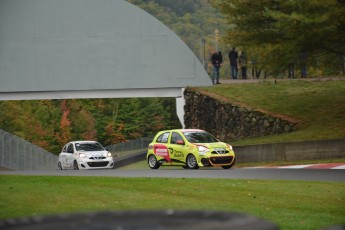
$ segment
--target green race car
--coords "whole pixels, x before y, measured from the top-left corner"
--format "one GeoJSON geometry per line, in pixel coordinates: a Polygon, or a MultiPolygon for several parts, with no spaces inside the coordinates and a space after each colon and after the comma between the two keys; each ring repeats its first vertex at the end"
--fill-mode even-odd
{"type": "Polygon", "coordinates": [[[231,145],[221,142],[206,131],[195,129],[178,129],[174,130],[167,130],[158,132],[154,138],[152,143],[149,144],[146,158],[151,169],[157,169],[161,166],[181,166],[184,168],[197,169],[200,167],[209,167],[216,166],[228,169],[234,165],[236,161],[235,154],[231,145]]]}

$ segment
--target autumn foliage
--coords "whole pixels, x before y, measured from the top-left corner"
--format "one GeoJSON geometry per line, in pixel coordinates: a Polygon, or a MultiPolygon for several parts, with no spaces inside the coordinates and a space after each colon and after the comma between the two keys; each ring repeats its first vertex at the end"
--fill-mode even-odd
{"type": "Polygon", "coordinates": [[[179,128],[180,124],[176,115],[174,98],[136,98],[134,99],[94,99],[60,100],[24,101],[4,101],[0,102],[0,129],[10,132],[53,153],[58,154],[65,143],[74,140],[96,140],[105,145],[115,144],[147,136],[153,136],[158,130],[173,128],[179,128]]]}

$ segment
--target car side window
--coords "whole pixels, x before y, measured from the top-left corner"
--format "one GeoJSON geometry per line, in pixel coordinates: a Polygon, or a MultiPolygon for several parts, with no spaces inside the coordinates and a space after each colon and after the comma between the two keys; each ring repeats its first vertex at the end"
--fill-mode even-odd
{"type": "Polygon", "coordinates": [[[73,146],[73,144],[69,144],[67,148],[67,152],[70,153],[74,153],[73,146]]]}
{"type": "Polygon", "coordinates": [[[182,141],[183,143],[183,139],[180,134],[179,134],[175,132],[172,133],[171,142],[169,143],[173,144],[177,144],[179,140],[181,142],[182,141]]]}
{"type": "Polygon", "coordinates": [[[62,151],[62,152],[67,153],[67,145],[65,145],[62,151]]]}
{"type": "Polygon", "coordinates": [[[169,134],[171,133],[168,132],[166,132],[162,134],[157,138],[156,142],[161,143],[167,143],[168,142],[169,134]]]}

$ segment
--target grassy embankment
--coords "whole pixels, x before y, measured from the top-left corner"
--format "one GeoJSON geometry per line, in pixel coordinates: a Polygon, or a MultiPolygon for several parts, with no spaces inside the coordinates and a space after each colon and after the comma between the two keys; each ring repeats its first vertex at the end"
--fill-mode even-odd
{"type": "Polygon", "coordinates": [[[225,84],[202,88],[201,89],[226,97],[230,101],[255,110],[263,110],[273,114],[279,114],[300,121],[297,126],[297,130],[291,133],[254,138],[245,139],[232,142],[233,145],[240,145],[294,141],[317,140],[345,138],[345,80],[338,80],[336,81],[328,81],[324,82],[316,81],[278,81],[276,85],[273,81],[269,81],[253,84],[225,84]]]}

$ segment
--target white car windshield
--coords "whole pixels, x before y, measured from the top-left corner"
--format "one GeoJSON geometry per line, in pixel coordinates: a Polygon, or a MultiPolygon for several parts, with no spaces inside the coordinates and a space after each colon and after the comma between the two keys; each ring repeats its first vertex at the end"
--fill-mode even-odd
{"type": "Polygon", "coordinates": [[[220,142],[217,139],[210,134],[206,132],[199,132],[191,131],[190,131],[183,132],[184,135],[189,142],[194,143],[209,143],[220,142]]]}
{"type": "Polygon", "coordinates": [[[103,151],[105,150],[101,144],[97,143],[76,143],[75,146],[76,146],[76,150],[79,151],[103,151]]]}

